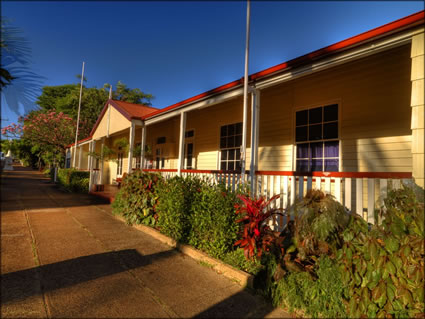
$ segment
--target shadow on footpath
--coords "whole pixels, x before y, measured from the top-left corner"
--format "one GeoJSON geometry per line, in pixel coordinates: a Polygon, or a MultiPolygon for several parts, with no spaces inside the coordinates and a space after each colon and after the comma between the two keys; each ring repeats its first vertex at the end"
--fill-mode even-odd
{"type": "Polygon", "coordinates": [[[167,258],[176,253],[175,249],[144,256],[134,249],[123,250],[86,256],[24,270],[1,275],[1,304],[23,300],[34,295],[41,293],[39,287],[38,278],[40,278],[43,292],[51,291],[72,286],[80,283],[89,281],[119,273],[148,265],[160,259],[167,258]]]}
{"type": "MultiPolygon", "coordinates": [[[[255,302],[251,302],[253,297],[248,290],[243,290],[210,307],[194,316],[193,318],[263,318],[270,313],[276,309],[267,301],[260,297],[256,298],[255,302]]],[[[289,315],[288,318],[292,318],[289,315]]]]}
{"type": "Polygon", "coordinates": [[[14,211],[18,211],[22,209],[20,202],[23,203],[26,209],[47,209],[98,205],[109,204],[109,200],[83,193],[71,193],[61,189],[40,172],[32,169],[20,166],[14,166],[15,170],[6,172],[1,178],[1,212],[14,211]]]}

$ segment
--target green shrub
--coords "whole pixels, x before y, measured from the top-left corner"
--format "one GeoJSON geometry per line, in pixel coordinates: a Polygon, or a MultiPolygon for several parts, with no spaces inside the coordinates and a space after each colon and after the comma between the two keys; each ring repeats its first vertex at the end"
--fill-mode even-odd
{"type": "MultiPolygon", "coordinates": [[[[58,169],[57,180],[58,184],[70,192],[87,193],[89,189],[89,181],[90,173],[87,171],[79,171],[72,168],[66,169],[58,169]]],[[[53,168],[50,172],[54,172],[53,168]]]]}
{"type": "Polygon", "coordinates": [[[126,175],[123,179],[120,190],[119,190],[112,205],[113,213],[122,215],[128,224],[143,224],[153,226],[156,221],[155,208],[157,200],[157,196],[155,193],[155,189],[162,179],[159,174],[146,173],[139,171],[134,171],[132,174],[126,175]]]}
{"type": "Polygon", "coordinates": [[[215,185],[206,181],[201,181],[197,184],[200,186],[193,195],[189,211],[191,212],[188,218],[190,226],[190,232],[188,236],[188,243],[216,258],[220,258],[233,249],[233,245],[237,239],[240,225],[234,222],[238,218],[235,212],[234,204],[240,201],[237,196],[240,191],[234,192],[227,190],[223,184],[215,185]]]}
{"type": "Polygon", "coordinates": [[[402,189],[391,191],[385,201],[385,205],[381,210],[382,225],[369,226],[357,215],[343,234],[345,242],[337,257],[340,267],[344,284],[348,287],[347,300],[347,314],[352,317],[368,316],[372,318],[377,317],[424,317],[424,311],[424,243],[424,207],[423,202],[419,202],[411,188],[403,186],[402,189]]]}
{"type": "Polygon", "coordinates": [[[72,169],[68,168],[68,169],[63,168],[65,169],[58,169],[57,176],[57,180],[58,184],[62,186],[66,189],[69,190],[68,188],[70,184],[70,174],[72,169]]]}
{"type": "Polygon", "coordinates": [[[187,243],[190,231],[191,231],[190,218],[192,211],[192,204],[195,199],[196,193],[201,191],[202,181],[198,178],[189,176],[185,178],[177,176],[169,179],[165,182],[158,185],[156,192],[158,199],[157,209],[158,215],[158,226],[161,232],[179,242],[187,243]]]}

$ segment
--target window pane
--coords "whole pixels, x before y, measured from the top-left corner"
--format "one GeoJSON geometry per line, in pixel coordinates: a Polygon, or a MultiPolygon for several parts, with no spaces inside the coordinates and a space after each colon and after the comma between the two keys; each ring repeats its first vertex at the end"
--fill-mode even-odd
{"type": "Polygon", "coordinates": [[[226,137],[222,137],[220,140],[220,148],[226,148],[227,146],[227,139],[226,137]]]}
{"type": "Polygon", "coordinates": [[[330,172],[337,172],[339,169],[338,164],[339,160],[337,159],[325,159],[325,171],[330,172]]]}
{"type": "Polygon", "coordinates": [[[323,169],[323,159],[312,159],[311,162],[311,171],[322,171],[323,169]]]}
{"type": "Polygon", "coordinates": [[[311,158],[322,158],[323,156],[323,142],[318,142],[320,143],[311,143],[310,145],[311,153],[311,158]]]}
{"type": "Polygon", "coordinates": [[[233,148],[232,150],[228,150],[228,160],[235,160],[235,151],[233,148]]]}
{"type": "Polygon", "coordinates": [[[228,166],[227,170],[234,170],[235,166],[234,168],[234,161],[230,161],[229,163],[228,161],[228,166]]]}
{"type": "Polygon", "coordinates": [[[228,162],[224,161],[221,161],[220,170],[226,170],[226,163],[228,162]]]}
{"type": "Polygon", "coordinates": [[[318,108],[310,109],[309,112],[309,124],[320,123],[322,122],[322,107],[320,107],[318,108]]]}
{"type": "Polygon", "coordinates": [[[296,171],[301,172],[308,172],[308,160],[297,160],[296,163],[296,171]]]}
{"type": "Polygon", "coordinates": [[[227,136],[227,126],[222,126],[220,132],[220,136],[223,137],[227,136]]]}
{"type": "Polygon", "coordinates": [[[330,123],[324,124],[324,139],[337,138],[338,138],[338,123],[336,122],[332,122],[334,123],[330,123]]]}
{"type": "Polygon", "coordinates": [[[166,143],[166,137],[158,137],[157,140],[157,144],[162,144],[166,143]]]}
{"type": "Polygon", "coordinates": [[[227,155],[228,151],[227,150],[223,150],[222,152],[221,150],[221,160],[227,160],[227,155]]]}
{"type": "Polygon", "coordinates": [[[228,136],[236,135],[235,134],[235,125],[229,125],[228,128],[228,136]]]}
{"type": "Polygon", "coordinates": [[[242,134],[242,122],[238,123],[236,125],[236,134],[242,134]]]}
{"type": "Polygon", "coordinates": [[[306,111],[302,111],[296,112],[296,126],[303,125],[307,125],[308,123],[308,110],[304,110],[306,111]]]}
{"type": "Polygon", "coordinates": [[[235,145],[235,136],[230,136],[232,137],[227,137],[227,146],[228,148],[236,146],[235,145]]]}
{"type": "Polygon", "coordinates": [[[188,145],[187,143],[187,155],[189,156],[190,154],[190,157],[193,153],[193,143],[189,143],[188,145]]]}
{"type": "Polygon", "coordinates": [[[297,127],[296,130],[296,141],[298,142],[303,141],[307,141],[307,131],[308,127],[306,126],[302,127],[297,127]]]}
{"type": "Polygon", "coordinates": [[[240,149],[236,149],[235,160],[239,161],[241,157],[241,154],[240,149]]]}
{"type": "Polygon", "coordinates": [[[325,154],[324,157],[339,157],[339,142],[337,141],[333,141],[335,142],[325,142],[325,147],[324,145],[325,150],[325,154]]]}
{"type": "Polygon", "coordinates": [[[308,152],[309,144],[307,143],[303,144],[297,144],[297,158],[307,158],[309,157],[308,152]]]}
{"type": "Polygon", "coordinates": [[[309,126],[309,139],[310,141],[314,140],[318,140],[322,139],[322,124],[317,124],[319,125],[313,125],[309,126]]]}
{"type": "Polygon", "coordinates": [[[240,161],[239,160],[235,162],[235,170],[240,171],[241,169],[240,165],[240,161]]]}
{"type": "Polygon", "coordinates": [[[187,159],[186,163],[187,167],[187,169],[192,169],[192,156],[188,156],[187,159]]]}
{"type": "Polygon", "coordinates": [[[324,108],[324,120],[325,122],[330,121],[337,121],[338,119],[338,105],[336,104],[332,105],[326,106],[324,108]]]}
{"type": "Polygon", "coordinates": [[[242,143],[242,137],[241,135],[237,135],[236,137],[235,135],[235,147],[240,147],[242,143]]]}
{"type": "Polygon", "coordinates": [[[194,130],[189,130],[191,131],[186,131],[185,133],[185,137],[188,138],[190,138],[194,136],[194,130]]]}

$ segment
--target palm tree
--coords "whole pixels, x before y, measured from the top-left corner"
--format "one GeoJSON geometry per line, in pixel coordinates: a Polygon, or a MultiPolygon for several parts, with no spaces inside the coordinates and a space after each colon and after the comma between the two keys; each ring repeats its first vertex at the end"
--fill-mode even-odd
{"type": "Polygon", "coordinates": [[[19,28],[12,26],[6,18],[2,17],[1,22],[1,39],[0,43],[1,55],[0,82],[0,88],[7,104],[12,111],[20,116],[19,107],[22,104],[25,114],[34,108],[34,101],[42,87],[40,83],[43,78],[29,69],[31,50],[28,40],[22,35],[23,31],[19,28]]]}

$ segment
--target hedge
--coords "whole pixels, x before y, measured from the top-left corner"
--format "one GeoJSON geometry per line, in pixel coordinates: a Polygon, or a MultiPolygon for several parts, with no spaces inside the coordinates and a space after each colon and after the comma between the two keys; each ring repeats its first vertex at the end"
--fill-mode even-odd
{"type": "Polygon", "coordinates": [[[67,190],[71,192],[88,193],[89,188],[89,184],[90,172],[86,171],[81,171],[71,168],[65,168],[63,169],[58,169],[57,177],[57,181],[59,185],[60,185],[67,190]]]}

